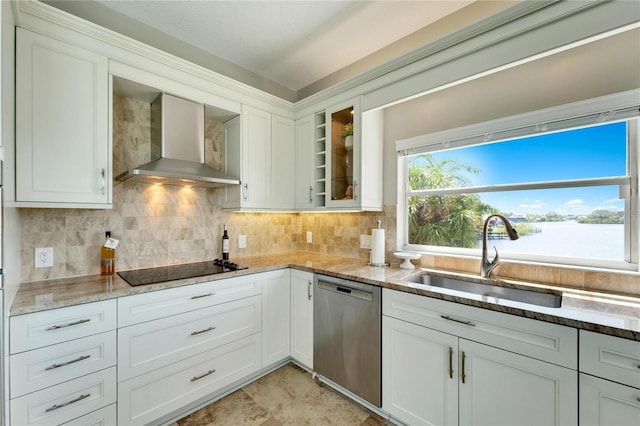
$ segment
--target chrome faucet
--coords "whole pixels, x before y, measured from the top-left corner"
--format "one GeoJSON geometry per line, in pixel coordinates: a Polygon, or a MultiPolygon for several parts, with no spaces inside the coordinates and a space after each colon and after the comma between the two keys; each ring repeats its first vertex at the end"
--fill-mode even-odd
{"type": "Polygon", "coordinates": [[[487,217],[484,223],[482,236],[483,240],[482,245],[481,273],[481,277],[487,278],[495,267],[499,264],[499,256],[496,248],[494,245],[495,255],[493,260],[489,263],[487,252],[487,233],[488,225],[492,218],[496,217],[502,220],[510,240],[517,240],[519,237],[516,230],[505,216],[498,214],[492,214],[487,217]]]}

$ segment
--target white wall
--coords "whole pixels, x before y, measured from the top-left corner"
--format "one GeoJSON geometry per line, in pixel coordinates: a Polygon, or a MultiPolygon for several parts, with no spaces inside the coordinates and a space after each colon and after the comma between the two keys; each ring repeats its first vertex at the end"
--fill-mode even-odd
{"type": "Polygon", "coordinates": [[[385,108],[384,113],[384,205],[396,205],[397,191],[397,158],[395,147],[395,140],[426,134],[577,101],[633,89],[640,88],[640,29],[635,29],[486,76],[385,108]]]}

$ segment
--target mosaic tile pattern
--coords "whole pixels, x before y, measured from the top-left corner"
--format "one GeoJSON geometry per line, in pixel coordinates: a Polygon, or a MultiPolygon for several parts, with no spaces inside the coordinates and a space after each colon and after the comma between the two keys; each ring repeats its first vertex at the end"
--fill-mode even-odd
{"type": "Polygon", "coordinates": [[[232,425],[243,426],[259,425],[264,426],[332,425],[349,426],[380,426],[393,424],[353,402],[329,388],[315,382],[309,373],[292,364],[288,364],[235,392],[193,413],[177,422],[178,426],[232,425]]]}

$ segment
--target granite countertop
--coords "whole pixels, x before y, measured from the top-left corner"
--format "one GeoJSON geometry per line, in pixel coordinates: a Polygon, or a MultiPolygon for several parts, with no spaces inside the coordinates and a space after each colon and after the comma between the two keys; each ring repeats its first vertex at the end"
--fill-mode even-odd
{"type": "Polygon", "coordinates": [[[477,276],[461,273],[419,268],[413,271],[401,269],[396,265],[385,267],[368,266],[363,260],[303,252],[289,252],[238,259],[249,269],[213,275],[133,287],[116,274],[109,276],[96,275],[25,283],[20,285],[8,315],[13,316],[56,308],[92,302],[215,280],[291,267],[311,272],[359,281],[383,287],[487,309],[640,341],[640,298],[620,295],[570,289],[537,283],[526,283],[513,280],[484,280],[477,276]],[[436,287],[411,281],[424,273],[516,288],[528,288],[544,292],[562,291],[562,306],[558,308],[549,308],[436,287]]]}

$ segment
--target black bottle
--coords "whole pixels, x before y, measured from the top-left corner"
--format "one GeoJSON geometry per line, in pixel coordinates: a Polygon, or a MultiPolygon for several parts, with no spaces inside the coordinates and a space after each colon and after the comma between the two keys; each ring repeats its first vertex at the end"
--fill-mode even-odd
{"type": "Polygon", "coordinates": [[[227,226],[225,223],[224,227],[224,231],[222,239],[222,260],[224,261],[228,261],[229,259],[229,237],[227,231],[227,226]]]}

